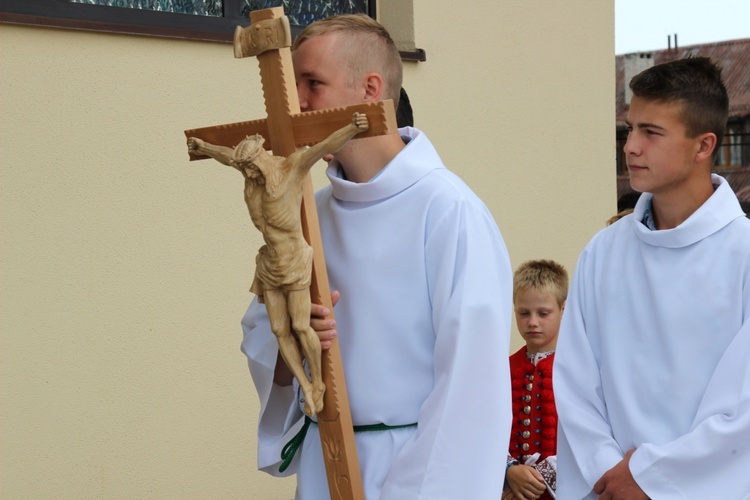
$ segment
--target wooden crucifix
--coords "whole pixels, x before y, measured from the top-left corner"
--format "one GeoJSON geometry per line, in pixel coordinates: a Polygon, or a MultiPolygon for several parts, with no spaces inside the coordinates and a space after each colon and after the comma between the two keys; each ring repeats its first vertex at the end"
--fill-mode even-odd
{"type": "MultiPolygon", "coordinates": [[[[258,134],[264,138],[266,147],[270,147],[275,155],[287,157],[300,147],[316,144],[351,121],[354,112],[367,115],[369,129],[356,137],[367,137],[397,132],[394,106],[392,100],[302,113],[300,111],[291,56],[291,33],[288,19],[280,7],[251,12],[251,26],[245,28],[237,27],[234,38],[234,55],[238,58],[257,56],[259,64],[267,115],[266,119],[188,130],[184,134],[219,146],[233,147],[249,135],[258,134]]],[[[322,353],[323,380],[326,387],[323,410],[318,414],[318,420],[331,499],[352,500],[364,499],[364,495],[338,341],[334,339],[330,348],[322,353]]],[[[302,222],[305,238],[313,250],[313,271],[310,292],[312,301],[333,310],[311,179],[308,174],[304,187],[302,209],[302,222]]],[[[208,158],[191,153],[191,160],[208,158]]]]}

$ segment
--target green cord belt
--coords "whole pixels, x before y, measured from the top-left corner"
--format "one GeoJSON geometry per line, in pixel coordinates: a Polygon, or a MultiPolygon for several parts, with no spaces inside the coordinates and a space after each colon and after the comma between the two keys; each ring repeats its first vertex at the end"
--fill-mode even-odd
{"type": "MultiPolygon", "coordinates": [[[[287,469],[304,440],[309,427],[311,423],[318,424],[307,416],[305,416],[305,421],[301,429],[283,448],[281,452],[282,463],[279,468],[279,472],[283,472],[287,469]]],[[[402,425],[391,426],[381,423],[377,424],[353,426],[354,432],[366,432],[390,430],[417,426],[417,423],[406,424],[402,425]]]]}

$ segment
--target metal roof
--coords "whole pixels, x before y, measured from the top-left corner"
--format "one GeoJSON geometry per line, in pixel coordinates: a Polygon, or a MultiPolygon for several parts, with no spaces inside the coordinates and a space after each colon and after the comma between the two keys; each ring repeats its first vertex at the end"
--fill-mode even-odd
{"type": "MultiPolygon", "coordinates": [[[[688,57],[700,56],[709,57],[722,65],[722,74],[729,96],[730,102],[729,113],[731,118],[740,118],[750,115],[750,38],[734,40],[646,52],[637,54],[653,58],[654,65],[688,57]]],[[[618,126],[623,126],[629,108],[625,103],[625,58],[634,54],[616,55],[616,118],[618,126]]]]}

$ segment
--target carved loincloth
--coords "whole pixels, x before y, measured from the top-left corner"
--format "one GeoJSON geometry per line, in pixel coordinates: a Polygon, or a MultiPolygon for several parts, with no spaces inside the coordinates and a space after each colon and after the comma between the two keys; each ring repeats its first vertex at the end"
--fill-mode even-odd
{"type": "Polygon", "coordinates": [[[311,284],[313,249],[307,245],[293,251],[274,257],[269,254],[267,245],[262,245],[256,257],[256,267],[254,279],[249,292],[256,294],[261,303],[264,289],[278,289],[284,291],[302,290],[308,288],[311,284]]]}

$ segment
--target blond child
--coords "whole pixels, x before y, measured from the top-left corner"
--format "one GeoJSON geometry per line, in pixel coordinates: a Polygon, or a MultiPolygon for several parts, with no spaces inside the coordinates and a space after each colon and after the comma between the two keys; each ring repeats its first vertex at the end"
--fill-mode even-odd
{"type": "Polygon", "coordinates": [[[557,416],[552,386],[552,369],[559,330],[568,290],[568,274],[563,266],[551,260],[534,260],[523,263],[514,274],[513,300],[517,327],[526,345],[510,357],[513,418],[506,474],[506,488],[502,498],[524,500],[541,498],[546,499],[554,498],[556,478],[556,444],[557,416]]]}

